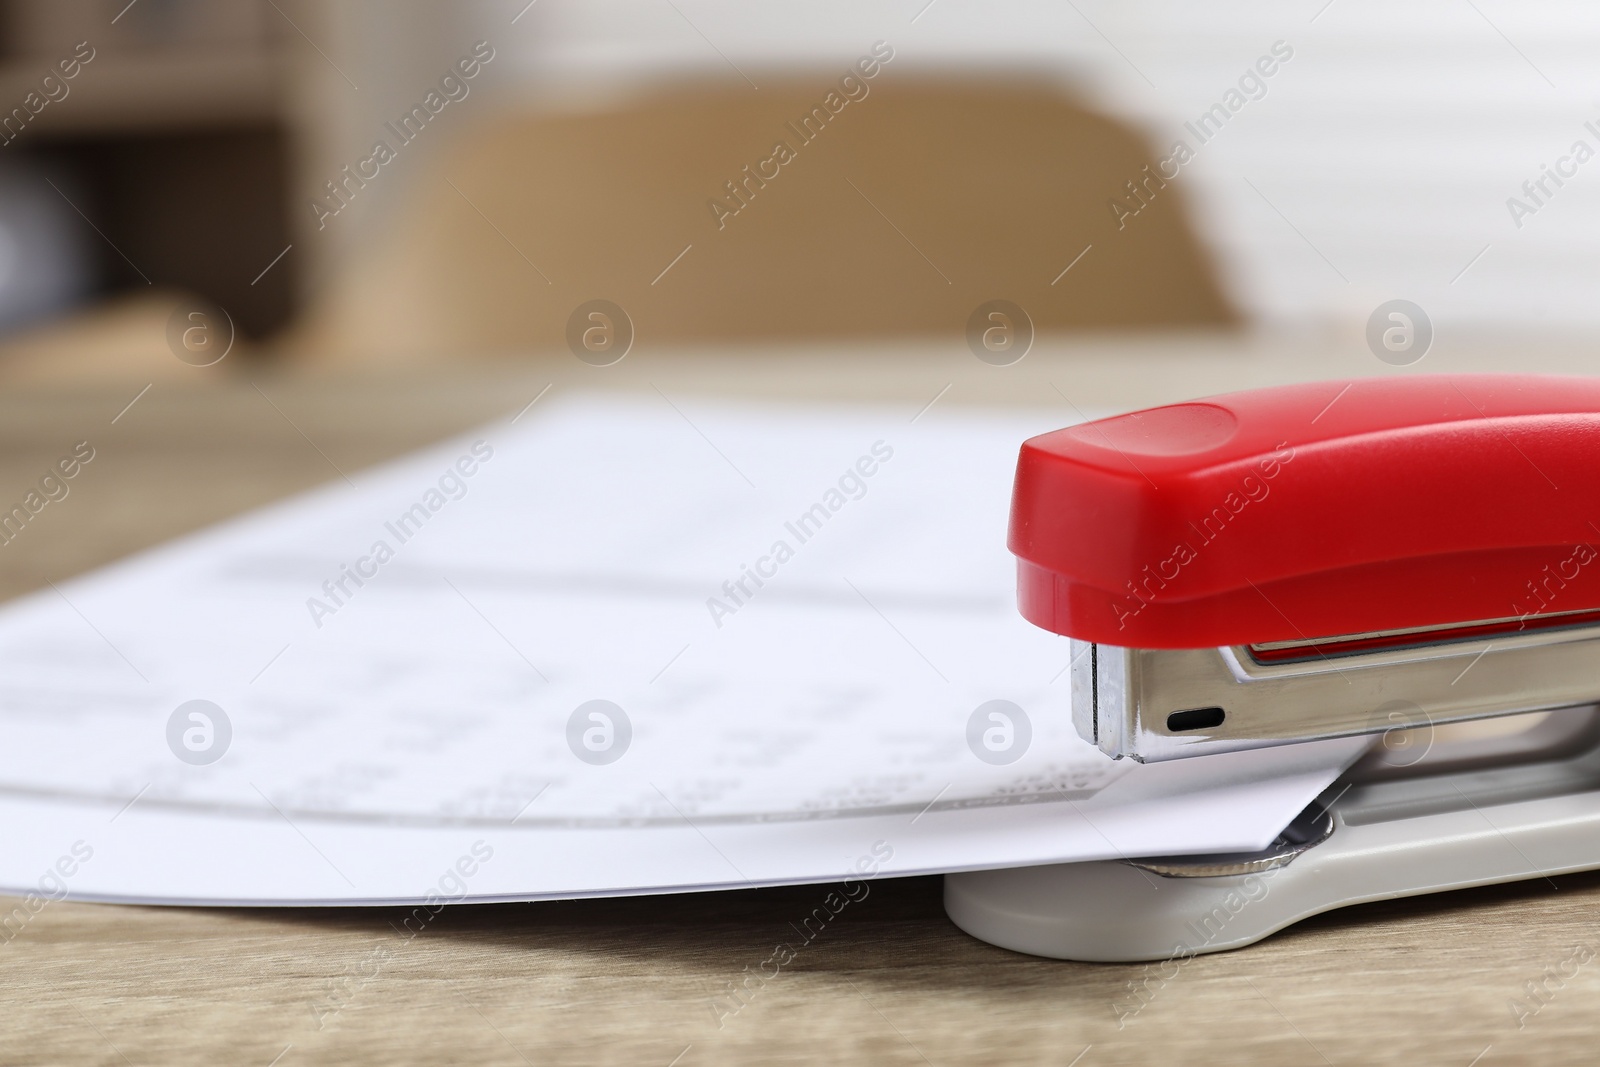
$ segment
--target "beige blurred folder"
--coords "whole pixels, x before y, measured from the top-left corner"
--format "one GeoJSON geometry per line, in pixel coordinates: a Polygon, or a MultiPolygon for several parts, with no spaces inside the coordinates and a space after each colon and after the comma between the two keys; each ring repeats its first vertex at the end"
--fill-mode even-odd
{"type": "Polygon", "coordinates": [[[999,297],[1024,307],[1039,332],[1230,324],[1236,319],[1185,216],[1183,189],[1149,182],[1145,168],[1154,159],[1139,136],[1043,82],[916,80],[887,68],[826,122],[806,122],[837,84],[826,74],[771,83],[685,84],[650,90],[599,109],[496,114],[464,132],[414,184],[410,202],[352,271],[326,282],[295,347],[318,360],[378,362],[512,349],[562,349],[568,316],[584,301],[603,297],[627,309],[641,344],[935,335],[959,337],[976,305],[999,297]],[[1128,182],[1138,182],[1149,205],[1134,218],[1117,219],[1111,198],[1129,199],[1128,182]],[[781,140],[795,156],[779,167],[768,163],[781,140]]]}

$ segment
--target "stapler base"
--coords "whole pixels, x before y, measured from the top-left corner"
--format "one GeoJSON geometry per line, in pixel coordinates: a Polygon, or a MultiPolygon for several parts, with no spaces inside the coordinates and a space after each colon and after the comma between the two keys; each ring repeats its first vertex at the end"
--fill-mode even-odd
{"type": "Polygon", "coordinates": [[[944,892],[946,911],[959,928],[985,941],[1023,953],[1077,961],[1112,962],[1172,960],[1249,945],[1308,916],[1359,903],[1600,868],[1600,715],[1589,708],[1550,713],[1524,737],[1494,753],[1482,745],[1398,765],[1389,753],[1376,752],[1346,774],[1268,851],[1234,856],[1177,857],[1064,864],[946,875],[944,892]]]}

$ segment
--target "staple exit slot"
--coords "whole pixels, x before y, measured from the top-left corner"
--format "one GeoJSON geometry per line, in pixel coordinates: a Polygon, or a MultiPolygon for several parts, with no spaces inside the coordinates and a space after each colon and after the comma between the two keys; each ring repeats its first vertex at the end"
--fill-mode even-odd
{"type": "Polygon", "coordinates": [[[1171,713],[1167,719],[1167,730],[1173,733],[1209,729],[1220,726],[1225,721],[1225,710],[1220,707],[1205,707],[1171,713]]]}

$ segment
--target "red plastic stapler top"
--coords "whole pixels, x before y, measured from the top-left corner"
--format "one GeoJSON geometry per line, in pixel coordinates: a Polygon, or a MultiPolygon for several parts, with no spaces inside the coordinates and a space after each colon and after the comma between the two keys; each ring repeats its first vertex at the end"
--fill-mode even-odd
{"type": "Polygon", "coordinates": [[[1086,641],[1152,649],[1264,644],[1491,620],[1523,627],[1600,608],[1600,380],[1516,375],[1467,375],[1333,381],[1248,391],[1116,416],[1032,438],[1020,450],[1008,541],[1019,562],[1019,601],[1023,615],[1041,627],[1086,641]]]}

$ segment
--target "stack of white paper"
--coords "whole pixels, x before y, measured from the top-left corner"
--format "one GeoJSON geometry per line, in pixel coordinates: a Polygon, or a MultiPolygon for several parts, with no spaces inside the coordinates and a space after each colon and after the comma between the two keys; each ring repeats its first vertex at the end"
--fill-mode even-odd
{"type": "Polygon", "coordinates": [[[1067,641],[1027,625],[1013,608],[1013,561],[1003,544],[1016,446],[1061,417],[785,407],[554,396],[500,424],[19,601],[0,614],[0,708],[8,742],[0,751],[0,888],[88,898],[225,903],[349,903],[433,899],[493,900],[727,887],[1263,846],[1363,748],[1358,739],[1141,766],[1110,761],[1074,735],[1067,712],[1067,641]]]}

